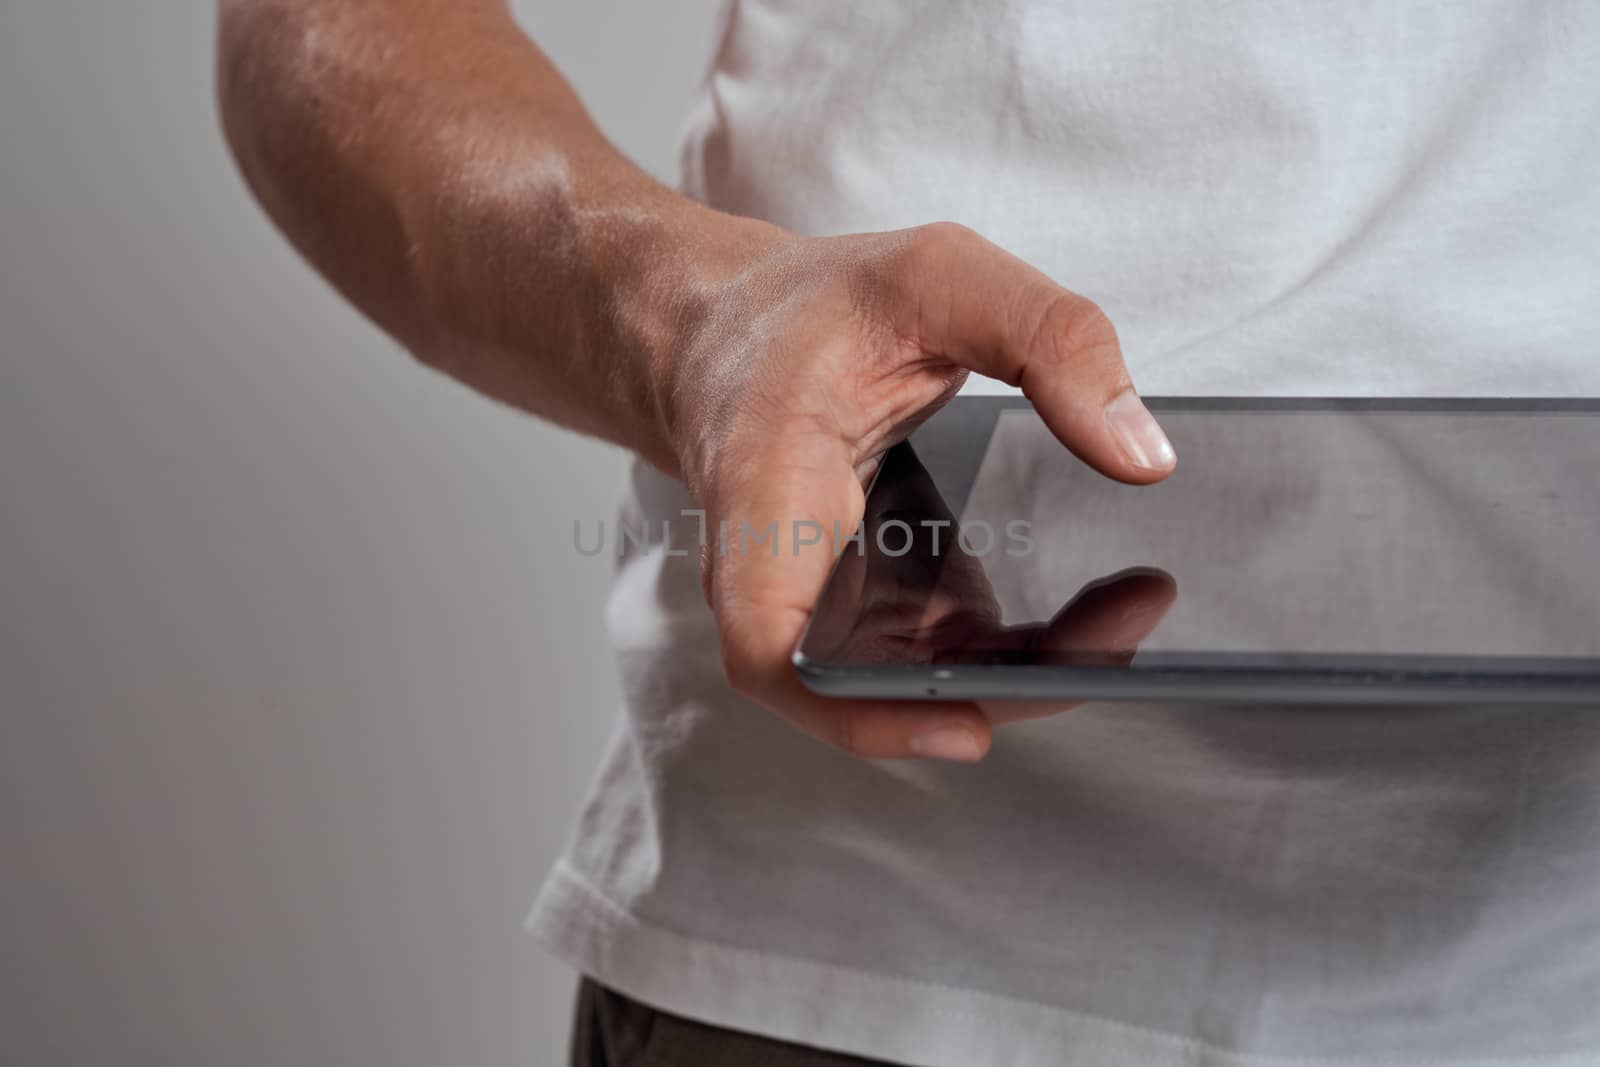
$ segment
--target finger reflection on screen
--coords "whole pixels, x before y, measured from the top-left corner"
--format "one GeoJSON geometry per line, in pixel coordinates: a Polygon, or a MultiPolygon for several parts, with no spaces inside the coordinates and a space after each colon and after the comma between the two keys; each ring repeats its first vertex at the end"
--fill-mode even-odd
{"type": "MultiPolygon", "coordinates": [[[[878,664],[1025,663],[1084,666],[1128,666],[1141,643],[1153,633],[1177,598],[1176,581],[1160,567],[1129,567],[1087,583],[1049,620],[1005,625],[978,547],[963,543],[957,521],[912,448],[902,444],[885,459],[885,471],[868,500],[860,548],[846,547],[828,594],[818,608],[817,631],[839,635],[828,652],[850,662],[878,664]]],[[[998,702],[984,707],[997,722],[1036,717],[1070,707],[1062,703],[998,702]]],[[[991,539],[988,551],[1000,551],[991,539]]]]}

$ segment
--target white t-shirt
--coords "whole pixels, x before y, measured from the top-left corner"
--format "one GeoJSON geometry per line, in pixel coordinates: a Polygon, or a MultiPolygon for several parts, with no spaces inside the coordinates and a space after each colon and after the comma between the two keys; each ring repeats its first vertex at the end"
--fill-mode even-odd
{"type": "MultiPolygon", "coordinates": [[[[542,941],[579,968],[653,1005],[714,1023],[924,1067],[1064,1065],[1593,1064],[1600,1052],[1600,709],[1348,710],[1098,706],[1001,730],[981,766],[857,762],[805,737],[727,690],[695,563],[656,547],[624,558],[607,614],[627,704],[591,799],[529,922],[542,941]]],[[[966,2],[733,0],[686,140],[684,189],[711,204],[817,235],[960,220],[1100,303],[1118,325],[1136,382],[1149,394],[1600,395],[1600,4],[1590,0],[970,0],[966,2]]],[[[690,506],[680,486],[640,466],[625,507],[633,524],[690,506]]]]}

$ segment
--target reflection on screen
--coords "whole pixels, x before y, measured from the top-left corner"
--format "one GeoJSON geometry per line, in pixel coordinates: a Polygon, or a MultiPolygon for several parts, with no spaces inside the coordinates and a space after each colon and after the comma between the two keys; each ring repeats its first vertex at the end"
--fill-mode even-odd
{"type": "Polygon", "coordinates": [[[980,559],[1003,624],[1011,626],[1052,618],[1089,583],[1132,568],[1156,568],[1174,578],[1178,593],[1157,627],[1140,642],[1140,653],[1199,652],[1558,657],[1600,657],[1600,415],[1491,411],[1166,411],[1159,416],[1182,457],[1177,473],[1158,486],[1130,487],[1109,481],[1073,459],[1030,410],[1002,412],[960,518],[1000,528],[1017,518],[1029,523],[1035,546],[1028,556],[986,553],[980,559]]]}

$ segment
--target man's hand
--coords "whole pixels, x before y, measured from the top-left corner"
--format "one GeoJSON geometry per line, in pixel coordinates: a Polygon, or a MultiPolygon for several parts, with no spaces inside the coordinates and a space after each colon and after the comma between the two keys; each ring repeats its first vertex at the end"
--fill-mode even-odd
{"type": "Polygon", "coordinates": [[[1099,309],[963,227],[939,223],[903,232],[837,238],[776,240],[724,286],[705,317],[663,367],[663,409],[682,472],[727,547],[704,552],[706,589],[718,621],[725,670],[735,688],[827,742],[866,757],[929,756],[978,760],[990,743],[987,718],[974,706],[948,703],[879,703],[821,698],[802,688],[791,667],[790,656],[834,559],[834,531],[854,532],[863,515],[865,483],[881,454],[951,397],[971,370],[1020,387],[1064,445],[1101,472],[1128,483],[1163,479],[1177,462],[1171,446],[1134,391],[1112,325],[1099,309]],[[823,530],[822,544],[806,543],[823,530]]]}
{"type": "MultiPolygon", "coordinates": [[[[249,186],[296,246],[344,294],[422,360],[494,398],[633,449],[686,481],[714,518],[759,531],[803,519],[851,530],[862,515],[862,483],[880,453],[955,392],[968,370],[1020,385],[1065,445],[1107,475],[1134,483],[1158,480],[1175,464],[1170,447],[1133,392],[1111,325],[1096,308],[970,232],[947,224],[882,235],[807,240],[691,202],[647,176],[608,145],[560,74],[516,26],[504,0],[221,0],[218,86],[224,129],[249,186]]],[[[733,685],[816,736],[860,755],[978,758],[988,745],[988,724],[976,708],[824,702],[797,685],[788,658],[829,566],[831,552],[791,553],[788,546],[711,557],[707,579],[733,685]]]]}
{"type": "MultiPolygon", "coordinates": [[[[969,553],[958,538],[960,519],[951,512],[926,468],[909,445],[887,452],[884,462],[893,466],[867,499],[862,543],[843,552],[812,618],[811,654],[819,661],[936,666],[987,663],[1130,667],[1139,648],[1158,627],[1178,598],[1177,582],[1160,567],[1129,566],[1087,583],[1047,621],[1009,624],[982,562],[989,549],[969,553]]],[[[989,724],[996,726],[1061,714],[1079,706],[1075,701],[983,701],[978,704],[989,724]]],[[[985,522],[999,518],[991,511],[985,522]]]]}

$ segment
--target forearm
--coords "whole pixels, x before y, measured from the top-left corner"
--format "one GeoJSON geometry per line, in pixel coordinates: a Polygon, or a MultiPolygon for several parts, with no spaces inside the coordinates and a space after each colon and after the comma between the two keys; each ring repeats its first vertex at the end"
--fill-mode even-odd
{"type": "Polygon", "coordinates": [[[606,143],[567,84],[496,0],[223,0],[220,25],[219,94],[227,137],[251,188],[288,237],[338,289],[421,359],[500,400],[635,449],[670,471],[676,464],[664,391],[670,387],[670,362],[716,290],[749,255],[777,238],[763,225],[711,212],[653,181],[606,143]]]}

